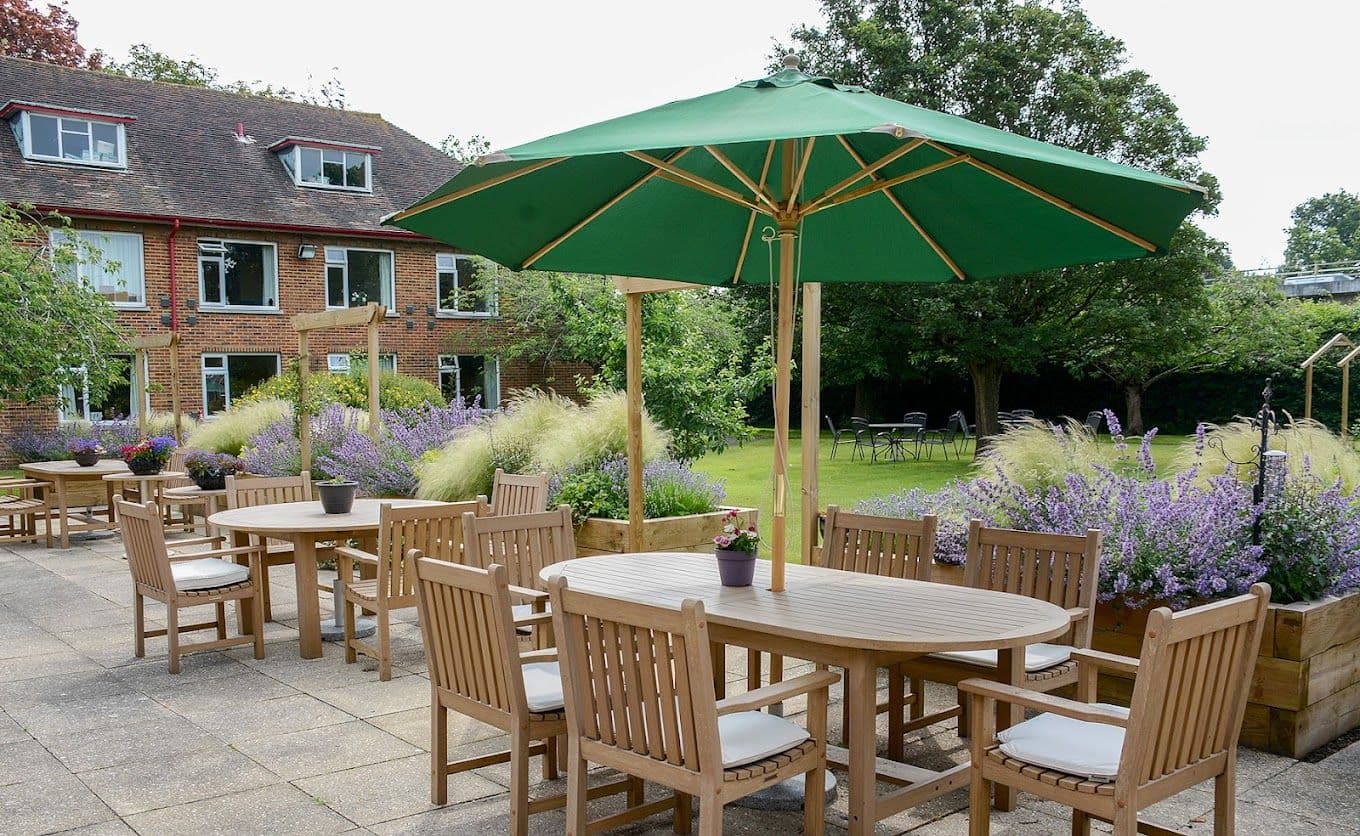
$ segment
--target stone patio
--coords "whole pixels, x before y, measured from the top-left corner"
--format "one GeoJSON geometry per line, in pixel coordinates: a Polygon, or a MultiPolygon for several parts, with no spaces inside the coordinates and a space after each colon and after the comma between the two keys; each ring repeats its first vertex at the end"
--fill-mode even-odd
{"type": "MultiPolygon", "coordinates": [[[[130,580],[116,537],[51,551],[29,544],[0,549],[0,833],[175,833],[246,832],[503,833],[508,777],[504,767],[483,769],[450,779],[450,805],[439,809],[428,803],[428,682],[413,613],[396,627],[394,679],[381,684],[372,664],[345,665],[339,648],[327,644],[324,660],[299,660],[293,619],[296,598],[289,569],[274,570],[274,622],[267,626],[267,659],[254,661],[248,648],[187,656],[181,676],[167,674],[163,639],[149,640],[146,660],[132,657],[130,580]]],[[[1304,763],[1244,749],[1240,761],[1238,829],[1251,834],[1360,834],[1360,796],[1355,792],[1360,743],[1316,763],[1304,763]]],[[[878,833],[965,834],[966,793],[957,792],[879,824],[878,833]]],[[[1023,797],[1018,811],[994,816],[994,834],[1066,834],[1066,810],[1023,797]]],[[[1150,810],[1150,819],[1194,833],[1211,831],[1211,785],[1204,785],[1150,810]]],[[[729,806],[725,820],[730,833],[798,833],[801,814],[758,812],[729,806]]],[[[967,758],[952,729],[940,727],[909,745],[910,759],[928,767],[967,758]]],[[[500,733],[476,722],[454,719],[450,744],[456,758],[504,747],[500,733]]],[[[533,833],[562,833],[561,811],[532,817],[533,833]]],[[[743,688],[743,653],[731,652],[728,674],[734,691],[743,688]]],[[[661,815],[627,833],[670,833],[670,821],[661,815]]],[[[829,833],[844,833],[844,797],[829,812],[829,833]]],[[[560,794],[565,782],[536,786],[535,794],[560,794]]],[[[149,620],[163,627],[159,605],[151,604],[149,620]]],[[[942,690],[928,695],[941,704],[953,694],[942,690]]]]}

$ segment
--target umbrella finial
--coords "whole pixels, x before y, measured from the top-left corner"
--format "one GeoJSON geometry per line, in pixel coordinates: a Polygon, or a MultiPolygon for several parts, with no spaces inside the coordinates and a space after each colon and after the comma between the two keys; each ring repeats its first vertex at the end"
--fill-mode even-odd
{"type": "Polygon", "coordinates": [[[801,69],[799,59],[797,55],[793,53],[789,53],[784,56],[783,61],[783,69],[798,71],[801,69]]]}

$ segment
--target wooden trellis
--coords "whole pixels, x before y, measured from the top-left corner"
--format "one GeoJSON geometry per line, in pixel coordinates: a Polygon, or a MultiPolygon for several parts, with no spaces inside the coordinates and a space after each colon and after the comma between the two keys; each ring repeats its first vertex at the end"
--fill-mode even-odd
{"type": "Polygon", "coordinates": [[[291,323],[298,333],[299,353],[298,424],[301,470],[309,470],[311,466],[311,438],[310,417],[307,407],[307,380],[309,369],[308,337],[311,331],[364,325],[367,330],[369,426],[369,435],[376,443],[380,437],[381,419],[379,404],[380,379],[379,358],[379,328],[386,315],[386,306],[376,303],[369,303],[362,307],[296,315],[291,323]]]}
{"type": "Polygon", "coordinates": [[[131,401],[136,408],[140,436],[146,437],[150,407],[147,395],[147,381],[143,378],[149,378],[148,352],[153,349],[165,348],[169,350],[172,409],[174,419],[174,437],[177,444],[182,443],[182,416],[178,354],[179,333],[173,331],[134,338],[129,344],[134,353],[133,367],[129,377],[131,384],[131,401]]]}
{"type": "MultiPolygon", "coordinates": [[[[1354,349],[1355,345],[1346,335],[1339,333],[1332,337],[1300,365],[1305,372],[1305,394],[1304,419],[1311,419],[1311,411],[1313,387],[1313,367],[1323,356],[1336,347],[1354,349]]],[[[1352,350],[1338,365],[1343,371],[1342,429],[1344,434],[1347,415],[1346,397],[1348,384],[1348,370],[1350,361],[1357,353],[1352,350]]]]}

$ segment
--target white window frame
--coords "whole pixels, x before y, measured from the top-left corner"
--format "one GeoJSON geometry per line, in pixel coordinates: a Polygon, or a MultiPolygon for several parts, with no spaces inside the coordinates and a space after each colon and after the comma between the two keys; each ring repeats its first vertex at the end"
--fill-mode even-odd
{"type": "MultiPolygon", "coordinates": [[[[70,367],[71,372],[78,373],[83,381],[81,385],[81,399],[82,407],[79,415],[68,415],[67,404],[74,406],[75,394],[74,384],[64,384],[59,387],[57,399],[57,423],[66,423],[83,420],[91,423],[90,395],[88,383],[88,374],[86,366],[70,367]]],[[[128,369],[130,391],[135,395],[139,387],[139,380],[149,380],[148,360],[144,357],[140,370],[135,366],[134,355],[117,355],[129,357],[130,361],[128,369]]],[[[150,415],[150,394],[147,386],[141,384],[140,389],[142,397],[138,399],[134,397],[130,398],[130,414],[127,419],[136,419],[143,409],[150,415]]]]}
{"type": "Polygon", "coordinates": [[[218,238],[199,238],[197,242],[197,263],[199,279],[199,304],[201,308],[213,311],[246,312],[276,312],[280,310],[278,246],[273,242],[257,240],[218,238]],[[226,300],[226,275],[225,255],[205,256],[202,248],[204,244],[214,242],[220,244],[240,244],[267,247],[272,254],[274,278],[274,305],[249,305],[229,303],[226,300]],[[219,303],[206,301],[206,290],[203,264],[206,260],[219,262],[219,297],[225,301],[219,303]]]}
{"type": "Polygon", "coordinates": [[[350,298],[349,283],[348,255],[351,251],[383,253],[388,257],[390,266],[389,275],[384,289],[387,299],[379,299],[380,303],[385,305],[389,312],[395,309],[396,304],[395,293],[395,252],[391,250],[375,249],[360,247],[332,247],[328,246],[323,248],[323,291],[326,310],[343,310],[353,306],[348,304],[340,306],[330,304],[329,281],[330,268],[334,266],[343,267],[344,272],[343,285],[343,295],[346,300],[350,298]],[[345,261],[332,261],[332,253],[337,251],[345,253],[345,261]]]}
{"type": "Polygon", "coordinates": [[[461,369],[458,360],[459,356],[478,356],[483,358],[484,362],[494,368],[494,404],[491,398],[486,398],[480,407],[487,410],[500,409],[501,372],[498,357],[491,355],[471,355],[442,354],[437,356],[437,381],[441,383],[443,374],[452,372],[455,377],[454,396],[463,399],[461,369]]]}
{"type": "MultiPolygon", "coordinates": [[[[358,149],[330,148],[319,145],[301,144],[294,144],[277,153],[295,184],[300,187],[327,190],[372,193],[374,153],[358,149]],[[365,159],[365,184],[361,186],[337,185],[302,180],[301,174],[301,153],[303,149],[315,150],[323,154],[327,151],[339,152],[343,155],[362,155],[365,159]]],[[[342,169],[348,170],[342,157],[342,169]]]]}
{"type": "Polygon", "coordinates": [[[466,311],[458,309],[458,294],[462,291],[457,265],[459,259],[472,260],[474,256],[449,252],[438,252],[435,256],[435,288],[437,316],[443,318],[493,318],[498,316],[498,286],[499,268],[492,262],[488,262],[492,272],[492,289],[486,300],[487,311],[466,311]],[[441,277],[452,272],[454,283],[453,309],[445,307],[445,300],[440,290],[441,277]],[[451,259],[451,266],[441,266],[440,259],[451,259]]]}
{"type": "Polygon", "coordinates": [[[230,357],[256,356],[273,357],[275,362],[275,376],[281,372],[281,355],[273,352],[206,352],[201,355],[201,389],[202,415],[206,418],[213,417],[208,408],[208,393],[207,381],[210,376],[221,376],[223,380],[223,389],[225,401],[224,411],[231,409],[233,398],[229,373],[230,357]],[[222,359],[222,366],[209,367],[207,361],[211,359],[222,359]]]}
{"type": "MultiPolygon", "coordinates": [[[[357,356],[366,363],[367,354],[363,352],[354,353],[327,353],[327,368],[329,374],[348,374],[353,367],[353,359],[357,356]]],[[[381,353],[378,355],[380,372],[385,373],[395,373],[397,369],[397,353],[381,353]],[[390,368],[384,366],[384,362],[390,362],[390,368]]]]}
{"type": "MultiPolygon", "coordinates": [[[[76,239],[77,259],[74,268],[76,277],[87,285],[91,286],[85,272],[87,265],[83,257],[80,244],[84,236],[113,238],[118,237],[137,238],[138,261],[136,271],[140,282],[139,301],[129,301],[108,300],[110,304],[120,308],[147,309],[145,263],[145,245],[143,236],[138,233],[83,229],[64,228],[51,230],[48,238],[53,249],[61,245],[63,236],[72,236],[76,239]]],[[[101,259],[103,256],[102,250],[96,242],[84,242],[90,246],[101,249],[101,259]]],[[[120,262],[120,267],[126,266],[120,262]]]]}
{"type": "Polygon", "coordinates": [[[23,156],[28,160],[68,165],[115,169],[125,169],[127,165],[127,145],[125,124],[88,116],[74,115],[70,116],[22,110],[13,119],[13,128],[23,156]],[[86,122],[86,134],[92,152],[94,146],[93,123],[115,127],[117,138],[117,161],[72,159],[61,156],[60,152],[64,141],[62,136],[64,132],[63,121],[86,122]],[[58,156],[37,153],[32,150],[32,140],[31,115],[57,120],[58,156]]]}

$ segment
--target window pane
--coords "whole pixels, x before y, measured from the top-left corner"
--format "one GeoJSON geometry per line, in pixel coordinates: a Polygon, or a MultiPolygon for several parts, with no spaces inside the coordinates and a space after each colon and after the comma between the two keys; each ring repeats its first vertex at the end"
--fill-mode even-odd
{"type": "Polygon", "coordinates": [[[211,415],[225,410],[227,406],[226,393],[226,375],[221,372],[205,372],[204,379],[205,407],[205,414],[211,415]]]}
{"type": "Polygon", "coordinates": [[[441,368],[439,372],[439,386],[442,396],[447,400],[451,401],[457,397],[457,370],[441,368]]]}
{"type": "Polygon", "coordinates": [[[493,269],[488,262],[467,257],[459,257],[457,261],[459,281],[458,306],[459,311],[483,313],[488,312],[490,296],[494,291],[494,274],[493,269]]]}
{"type": "Polygon", "coordinates": [[[229,378],[229,391],[233,400],[246,394],[250,389],[274,376],[277,371],[277,358],[273,355],[229,355],[227,359],[227,374],[229,378]]]}
{"type": "Polygon", "coordinates": [[[225,256],[226,274],[226,295],[228,304],[247,306],[261,306],[272,307],[275,302],[275,285],[273,248],[258,244],[227,243],[225,256]]]}
{"type": "Polygon", "coordinates": [[[221,261],[216,258],[203,258],[199,260],[203,279],[203,302],[207,304],[222,304],[221,289],[221,261]]]}
{"type": "Polygon", "coordinates": [[[456,310],[456,273],[452,271],[440,271],[437,275],[438,306],[440,310],[456,310]]]}
{"type": "Polygon", "coordinates": [[[135,234],[82,232],[81,237],[98,251],[91,260],[82,264],[81,271],[87,282],[112,302],[118,303],[141,304],[144,300],[144,281],[141,236],[135,234]]]}
{"type": "Polygon", "coordinates": [[[208,355],[203,357],[203,366],[210,368],[221,368],[225,367],[225,357],[220,355],[208,355]]]}
{"type": "Polygon", "coordinates": [[[346,185],[355,188],[367,188],[366,168],[368,158],[367,154],[345,153],[346,185]]]}
{"type": "Polygon", "coordinates": [[[390,275],[390,254],[382,252],[357,250],[349,250],[348,255],[348,306],[352,307],[361,306],[371,301],[390,304],[385,291],[390,275]]]}
{"type": "Polygon", "coordinates": [[[396,354],[379,354],[379,366],[380,372],[391,373],[396,373],[396,354]]]}
{"type": "Polygon", "coordinates": [[[486,361],[483,356],[459,356],[458,360],[461,382],[461,395],[468,405],[479,404],[487,407],[486,389],[485,385],[486,361]]]}
{"type": "Polygon", "coordinates": [[[325,261],[329,264],[345,264],[346,260],[346,252],[343,248],[331,247],[326,247],[324,250],[325,261]]]}
{"type": "Polygon", "coordinates": [[[299,148],[301,169],[300,181],[308,183],[325,183],[322,170],[321,150],[312,148],[299,148]]]}
{"type": "Polygon", "coordinates": [[[133,357],[129,355],[114,355],[117,359],[121,359],[125,364],[122,379],[110,387],[102,400],[91,399],[90,406],[91,420],[112,420],[130,417],[133,413],[132,406],[132,379],[135,374],[133,367],[133,357]],[[95,413],[99,413],[99,417],[95,418],[95,413]]]}
{"type": "Polygon", "coordinates": [[[58,122],[56,118],[34,114],[29,114],[30,142],[30,154],[54,157],[60,156],[58,141],[58,122]]]}
{"type": "Polygon", "coordinates": [[[323,180],[330,185],[337,186],[344,186],[344,155],[342,151],[324,150],[322,154],[322,162],[323,180]]]}
{"type": "Polygon", "coordinates": [[[344,282],[345,267],[332,265],[327,267],[327,305],[333,307],[341,307],[346,306],[344,282]]]}
{"type": "Polygon", "coordinates": [[[89,161],[90,157],[90,150],[88,130],[88,123],[62,119],[62,155],[64,159],[89,161]],[[75,126],[79,126],[78,132],[70,129],[75,126]]]}
{"type": "Polygon", "coordinates": [[[118,143],[118,129],[116,125],[105,123],[91,123],[94,143],[94,159],[100,162],[115,163],[119,162],[118,143]]]}

